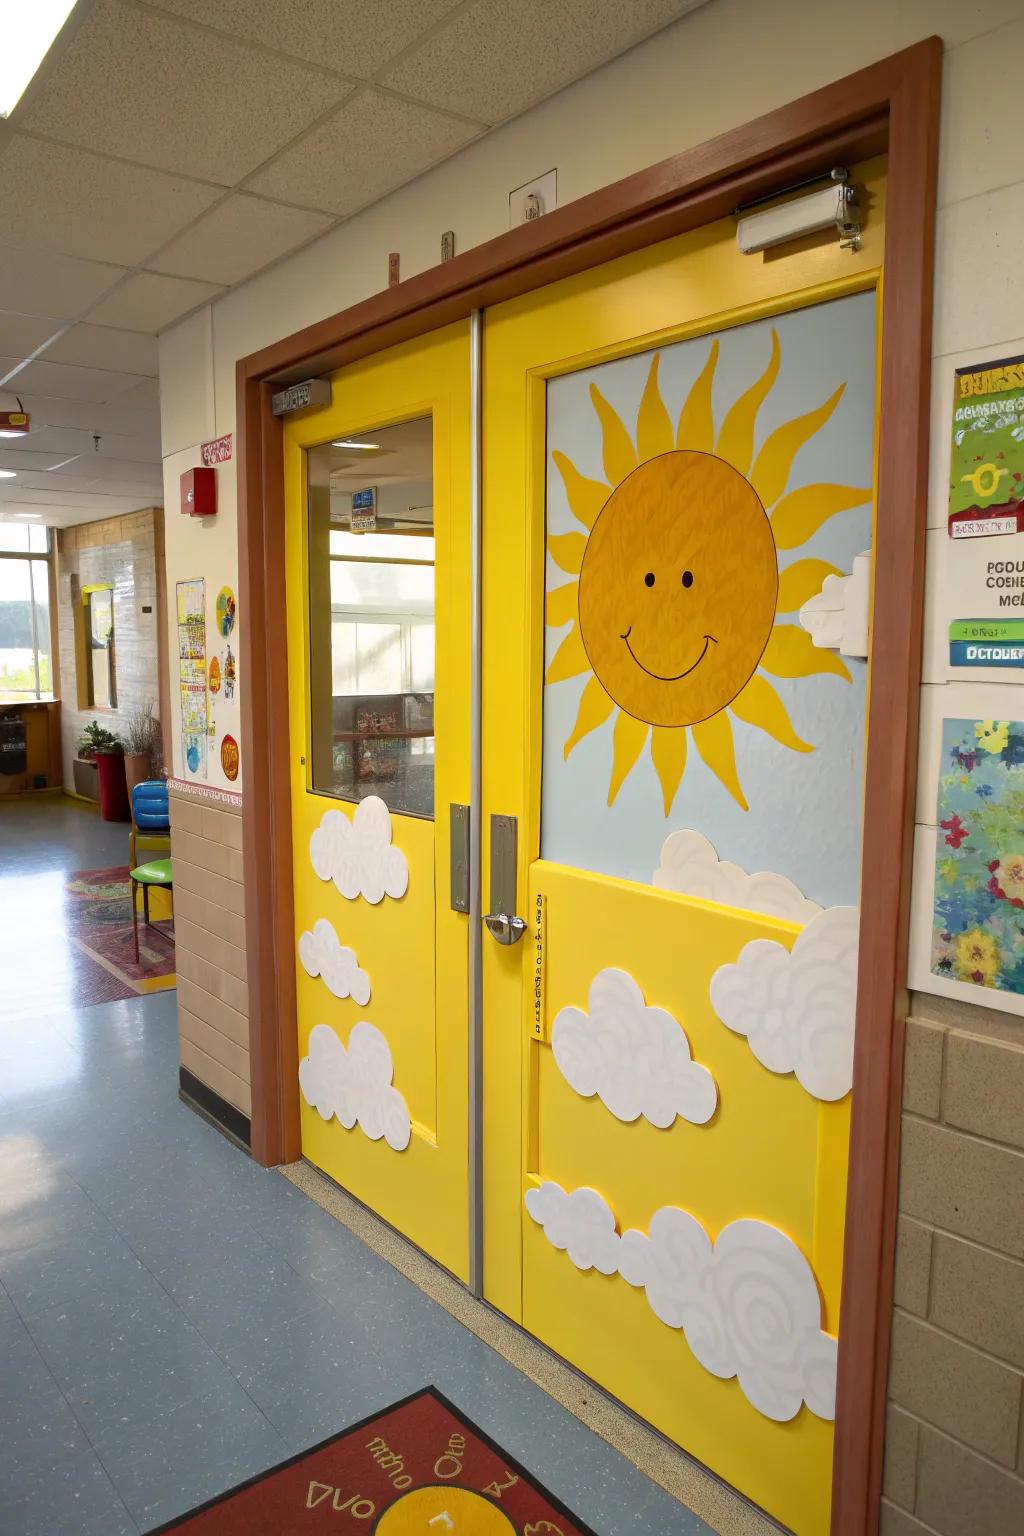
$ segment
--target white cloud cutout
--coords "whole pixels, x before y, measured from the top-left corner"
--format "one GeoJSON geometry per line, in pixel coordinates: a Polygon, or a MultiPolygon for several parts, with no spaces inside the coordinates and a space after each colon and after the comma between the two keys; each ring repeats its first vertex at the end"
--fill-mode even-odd
{"type": "Polygon", "coordinates": [[[696,830],[680,830],[670,834],[662,848],[659,868],[653,874],[653,884],[658,887],[792,922],[806,923],[823,910],[821,906],[805,897],[796,885],[784,876],[768,872],[748,874],[736,864],[720,860],[712,844],[696,830]]]}
{"type": "Polygon", "coordinates": [[[653,1312],[669,1327],[680,1330],[702,1367],[721,1379],[735,1377],[754,1409],[777,1422],[792,1420],[804,1402],[822,1420],[835,1418],[836,1339],[821,1329],[821,1307],[817,1284],[807,1258],[785,1233],[763,1222],[744,1218],[725,1225],[714,1244],[697,1218],[674,1206],[660,1207],[651,1218],[649,1235],[633,1228],[618,1236],[613,1212],[599,1193],[585,1186],[569,1193],[549,1180],[525,1193],[526,1208],[554,1248],[566,1251],[578,1269],[595,1268],[607,1276],[617,1271],[630,1286],[643,1289],[653,1312]]]}
{"type": "Polygon", "coordinates": [[[607,1109],[620,1120],[631,1122],[642,1116],[659,1129],[672,1126],[677,1116],[696,1124],[705,1124],[715,1112],[718,1090],[709,1069],[693,1061],[686,1033],[672,1015],[661,1008],[645,1006],[643,992],[627,972],[609,967],[599,972],[590,983],[587,1012],[573,1006],[561,1008],[554,1021],[551,1041],[555,1062],[567,1083],[584,1098],[597,1094],[607,1109]]]}
{"type": "Polygon", "coordinates": [[[789,951],[773,940],[755,940],[744,946],[736,962],[719,968],[710,979],[710,1003],[725,1026],[746,1037],[755,1056],[768,1070],[782,1074],[793,1072],[807,1092],[824,1101],[838,1100],[851,1090],[853,1062],[859,926],[858,909],[838,906],[826,909],[808,924],[789,951]]]}
{"type": "Polygon", "coordinates": [[[854,556],[852,573],[848,576],[829,575],[825,578],[820,592],[803,604],[799,611],[799,623],[810,635],[815,647],[834,649],[849,657],[866,658],[868,654],[868,639],[871,577],[871,552],[867,551],[854,556]]]}
{"type": "Polygon", "coordinates": [[[404,1096],[392,1086],[393,1062],[388,1041],[376,1027],[362,1020],[352,1027],[347,1048],[328,1025],[316,1024],[309,1035],[308,1053],[299,1064],[299,1083],[304,1097],[325,1121],[335,1116],[347,1130],[357,1123],[370,1140],[384,1139],[396,1152],[407,1148],[411,1134],[411,1122],[404,1096]]]}
{"type": "Polygon", "coordinates": [[[538,1187],[530,1188],[525,1194],[525,1203],[530,1216],[541,1227],[552,1246],[567,1253],[576,1267],[584,1271],[593,1268],[606,1275],[614,1274],[618,1267],[620,1241],[613,1213],[601,1195],[589,1187],[580,1187],[568,1194],[557,1182],[545,1181],[538,1187]]]}
{"type": "Polygon", "coordinates": [[[351,997],[360,1006],[365,1006],[370,996],[370,981],[367,972],[359,967],[355,952],[341,944],[333,925],[326,918],[319,918],[311,931],[304,931],[300,937],[298,947],[300,960],[307,973],[314,978],[320,975],[331,994],[340,999],[351,997]]]}
{"type": "Polygon", "coordinates": [[[315,872],[322,881],[332,880],[341,895],[348,899],[363,897],[372,904],[378,904],[385,895],[399,899],[407,891],[409,872],[405,855],[392,844],[392,827],[390,813],[384,800],[371,795],[358,804],[352,817],[333,809],[326,812],[310,837],[310,858],[315,872]]]}

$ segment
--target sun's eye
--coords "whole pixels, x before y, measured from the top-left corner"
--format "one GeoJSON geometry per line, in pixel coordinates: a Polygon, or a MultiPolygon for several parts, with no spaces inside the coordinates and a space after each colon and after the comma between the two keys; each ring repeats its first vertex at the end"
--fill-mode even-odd
{"type": "Polygon", "coordinates": [[[652,587],[655,583],[655,577],[654,573],[649,571],[645,575],[644,579],[646,587],[652,587]]]}
{"type": "Polygon", "coordinates": [[[689,569],[683,571],[681,579],[684,588],[690,588],[693,583],[693,574],[689,569]]]}

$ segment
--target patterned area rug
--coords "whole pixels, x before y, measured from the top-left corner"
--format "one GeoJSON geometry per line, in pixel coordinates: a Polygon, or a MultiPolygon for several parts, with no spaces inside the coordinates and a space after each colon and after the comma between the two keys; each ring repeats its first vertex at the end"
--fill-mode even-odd
{"type": "Polygon", "coordinates": [[[360,1530],[380,1536],[573,1536],[595,1536],[591,1529],[572,1514],[434,1388],[429,1387],[150,1533],[187,1532],[189,1536],[284,1536],[360,1530]]]}
{"type": "Polygon", "coordinates": [[[170,901],[167,891],[152,890],[150,897],[150,917],[157,926],[144,924],[142,916],[142,894],[138,895],[140,961],[135,962],[129,873],[127,866],[72,872],[66,890],[66,916],[69,935],[74,946],[109,973],[118,989],[114,996],[125,997],[170,989],[175,986],[175,951],[170,901]]]}

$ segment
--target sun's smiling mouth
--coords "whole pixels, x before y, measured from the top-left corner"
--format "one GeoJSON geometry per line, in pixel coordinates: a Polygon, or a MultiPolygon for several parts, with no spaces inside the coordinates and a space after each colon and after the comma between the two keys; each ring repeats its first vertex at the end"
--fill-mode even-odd
{"type": "Polygon", "coordinates": [[[715,637],[706,633],[703,638],[704,643],[700,653],[694,662],[687,668],[678,674],[668,675],[658,674],[647,667],[638,657],[634,651],[630,641],[632,625],[620,637],[625,643],[632,659],[648,676],[660,681],[678,681],[690,674],[699,666],[706,654],[711,643],[718,643],[715,637]]]}

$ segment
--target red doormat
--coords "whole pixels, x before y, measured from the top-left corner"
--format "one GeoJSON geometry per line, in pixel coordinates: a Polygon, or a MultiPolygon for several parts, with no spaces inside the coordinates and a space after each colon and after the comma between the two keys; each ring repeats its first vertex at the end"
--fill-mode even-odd
{"type": "Polygon", "coordinates": [[[592,1529],[572,1514],[433,1387],[428,1387],[150,1533],[186,1532],[194,1536],[315,1536],[319,1533],[366,1532],[370,1536],[572,1536],[596,1536],[592,1529]]]}
{"type": "MultiPolygon", "coordinates": [[[[141,891],[138,895],[140,962],[135,961],[129,872],[127,866],[71,872],[65,894],[65,917],[71,942],[86,956],[106,971],[111,979],[104,1001],[174,988],[176,980],[173,923],[162,917],[158,926],[144,924],[141,891]]],[[[167,892],[150,893],[151,915],[156,915],[159,903],[168,903],[167,892]]]]}

